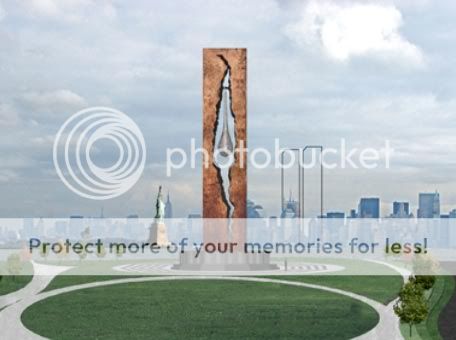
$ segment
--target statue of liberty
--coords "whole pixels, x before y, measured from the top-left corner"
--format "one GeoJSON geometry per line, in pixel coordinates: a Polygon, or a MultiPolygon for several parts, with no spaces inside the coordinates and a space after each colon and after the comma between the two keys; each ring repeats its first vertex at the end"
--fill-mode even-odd
{"type": "Polygon", "coordinates": [[[162,187],[161,184],[159,187],[159,191],[157,196],[156,205],[156,211],[155,220],[158,222],[163,222],[163,221],[165,214],[165,204],[163,201],[162,191],[162,187]]]}
{"type": "Polygon", "coordinates": [[[165,215],[165,204],[163,201],[162,191],[162,187],[160,184],[157,197],[156,204],[156,212],[155,219],[151,226],[150,225],[149,242],[152,244],[156,244],[160,247],[165,247],[169,245],[169,242],[167,236],[167,230],[164,219],[165,215]]]}

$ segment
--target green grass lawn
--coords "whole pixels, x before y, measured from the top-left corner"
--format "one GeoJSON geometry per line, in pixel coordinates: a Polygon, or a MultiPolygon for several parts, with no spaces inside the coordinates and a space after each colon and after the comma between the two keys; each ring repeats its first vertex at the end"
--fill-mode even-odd
{"type": "MultiPolygon", "coordinates": [[[[387,304],[396,298],[399,291],[403,283],[401,276],[344,276],[322,275],[310,276],[271,276],[268,278],[303,282],[321,285],[348,291],[368,297],[381,303],[387,304]]],[[[138,277],[136,276],[121,276],[117,275],[111,276],[72,276],[60,275],[53,280],[44,290],[47,291],[68,286],[87,283],[91,282],[118,279],[129,277],[138,277]]]]}
{"type": "MultiPolygon", "coordinates": [[[[121,259],[116,260],[92,261],[67,261],[63,263],[52,261],[42,262],[40,263],[51,265],[60,265],[73,266],[75,267],[55,277],[43,291],[47,291],[68,286],[94,282],[126,278],[131,277],[140,277],[145,275],[126,275],[126,274],[112,269],[113,266],[132,263],[132,261],[125,261],[121,259]],[[90,272],[94,273],[89,275],[90,272]]],[[[135,263],[139,263],[144,262],[148,263],[151,261],[140,261],[136,260],[135,263]]]]}
{"type": "MultiPolygon", "coordinates": [[[[291,280],[314,284],[322,285],[352,292],[364,296],[382,303],[386,305],[397,297],[400,290],[403,284],[403,278],[398,272],[382,264],[346,259],[332,259],[328,260],[322,259],[306,259],[310,262],[323,263],[337,265],[345,267],[344,271],[319,275],[283,276],[279,279],[287,280],[291,280]],[[363,275],[366,264],[369,266],[371,271],[379,275],[363,275]]],[[[279,278],[277,275],[270,278],[279,278]]]]}
{"type": "Polygon", "coordinates": [[[308,283],[322,285],[352,292],[357,294],[362,295],[382,303],[386,305],[397,297],[399,291],[403,284],[403,280],[401,276],[397,275],[385,276],[365,276],[361,275],[355,276],[326,275],[312,276],[291,276],[281,277],[281,279],[288,280],[293,280],[308,283]]]}
{"type": "Polygon", "coordinates": [[[32,265],[28,262],[27,263],[23,263],[23,267],[20,274],[15,276],[8,275],[4,264],[0,265],[0,273],[1,277],[0,286],[0,296],[5,295],[20,289],[27,285],[31,281],[33,277],[31,274],[33,271],[32,265]]]}
{"type": "Polygon", "coordinates": [[[187,280],[187,281],[131,283],[76,291],[49,298],[28,308],[22,315],[22,321],[30,329],[43,336],[62,339],[87,338],[108,339],[143,338],[166,339],[176,338],[221,339],[249,338],[253,337],[267,339],[288,338],[311,339],[348,339],[364,333],[374,327],[378,321],[378,314],[369,306],[344,296],[312,289],[268,283],[187,280]]]}
{"type": "Polygon", "coordinates": [[[120,279],[126,278],[132,276],[108,275],[100,275],[98,276],[92,275],[76,276],[70,275],[59,275],[53,279],[49,285],[43,291],[48,291],[69,286],[82,284],[94,282],[98,281],[102,281],[120,279]]]}

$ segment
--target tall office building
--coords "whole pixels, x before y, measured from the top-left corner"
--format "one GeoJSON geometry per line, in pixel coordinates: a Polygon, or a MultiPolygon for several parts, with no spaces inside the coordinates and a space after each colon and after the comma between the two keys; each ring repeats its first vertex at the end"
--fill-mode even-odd
{"type": "Polygon", "coordinates": [[[439,192],[433,193],[419,193],[419,208],[417,214],[419,218],[440,218],[440,201],[439,192]]]}
{"type": "Polygon", "coordinates": [[[450,211],[449,216],[451,218],[456,218],[456,209],[454,209],[450,211]]]}
{"type": "Polygon", "coordinates": [[[356,209],[351,209],[350,212],[350,218],[357,218],[357,214],[356,209]]]}
{"type": "Polygon", "coordinates": [[[393,213],[392,217],[401,218],[406,218],[410,216],[409,203],[410,202],[399,202],[395,201],[394,203],[393,201],[393,213]]]}
{"type": "Polygon", "coordinates": [[[379,209],[380,203],[379,198],[361,198],[358,209],[358,217],[361,218],[379,218],[380,216],[380,207],[379,209]]]}
{"type": "Polygon", "coordinates": [[[292,198],[292,194],[290,191],[290,196],[288,201],[286,202],[281,214],[281,218],[295,218],[299,217],[298,210],[298,203],[300,203],[292,198]]]}
{"type": "Polygon", "coordinates": [[[165,204],[165,218],[173,218],[173,211],[172,204],[170,200],[170,196],[168,191],[167,198],[167,200],[165,204]]]}

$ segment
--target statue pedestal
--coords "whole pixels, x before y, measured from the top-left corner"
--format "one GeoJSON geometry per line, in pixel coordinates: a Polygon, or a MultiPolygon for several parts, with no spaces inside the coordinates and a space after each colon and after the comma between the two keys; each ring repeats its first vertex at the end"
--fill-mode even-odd
{"type": "Polygon", "coordinates": [[[165,247],[169,245],[170,243],[167,237],[167,232],[165,223],[161,222],[153,222],[150,228],[149,238],[149,242],[152,244],[156,244],[160,247],[165,247]]]}

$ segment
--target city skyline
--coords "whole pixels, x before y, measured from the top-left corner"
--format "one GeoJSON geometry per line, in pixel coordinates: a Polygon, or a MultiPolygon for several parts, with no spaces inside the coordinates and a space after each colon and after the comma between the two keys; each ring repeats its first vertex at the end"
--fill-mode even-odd
{"type": "MultiPolygon", "coordinates": [[[[437,191],[432,193],[418,193],[418,197],[437,197],[437,207],[433,203],[431,207],[428,207],[427,201],[422,204],[426,209],[430,209],[432,213],[419,214],[420,204],[415,209],[415,213],[413,213],[413,206],[411,206],[409,201],[401,200],[403,201],[396,200],[391,203],[391,211],[381,215],[379,208],[382,201],[380,197],[359,197],[358,209],[351,209],[348,211],[339,211],[329,208],[325,210],[324,216],[333,215],[332,217],[341,218],[341,214],[345,216],[350,216],[350,212],[355,211],[356,215],[351,217],[374,218],[384,218],[388,217],[407,218],[411,217],[424,218],[435,218],[443,216],[456,217],[456,207],[441,214],[440,207],[440,195],[437,191]],[[437,212],[433,212],[436,208],[437,212]]],[[[289,198],[285,200],[284,209],[276,215],[272,214],[266,215],[262,205],[251,199],[247,199],[247,218],[266,218],[270,217],[291,218],[295,218],[298,210],[298,202],[294,198],[290,190],[289,198]]],[[[165,208],[165,218],[194,218],[201,215],[201,211],[195,211],[188,214],[175,216],[173,213],[173,204],[170,198],[170,193],[168,192],[166,197],[165,208]]],[[[142,217],[147,218],[153,216],[139,216],[136,212],[132,212],[125,217],[128,218],[137,218],[142,217]]],[[[90,218],[105,218],[103,208],[99,216],[93,215],[86,216],[90,218]]],[[[84,217],[81,215],[72,215],[71,217],[84,217]]],[[[311,217],[318,217],[316,216],[304,216],[304,218],[311,217]]]]}

